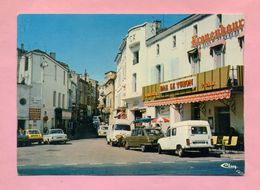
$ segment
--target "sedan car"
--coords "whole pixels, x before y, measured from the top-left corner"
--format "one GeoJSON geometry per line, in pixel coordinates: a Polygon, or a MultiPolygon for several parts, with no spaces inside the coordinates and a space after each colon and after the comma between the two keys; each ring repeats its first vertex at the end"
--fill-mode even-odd
{"type": "Polygon", "coordinates": [[[98,129],[98,136],[100,137],[104,136],[104,138],[107,134],[108,130],[108,125],[104,124],[101,124],[98,129]]]}
{"type": "Polygon", "coordinates": [[[25,135],[26,135],[28,139],[28,143],[30,144],[35,142],[39,142],[37,143],[40,144],[43,142],[43,138],[41,133],[40,130],[36,129],[26,129],[25,131],[25,135]]]}
{"type": "Polygon", "coordinates": [[[29,140],[28,136],[27,136],[23,133],[21,131],[17,131],[17,144],[18,148],[20,146],[28,145],[29,144],[29,140]]]}
{"type": "Polygon", "coordinates": [[[131,136],[129,136],[124,139],[125,141],[125,149],[128,149],[132,147],[137,148],[142,148],[140,149],[144,152],[148,150],[148,148],[156,148],[158,145],[157,140],[158,142],[158,139],[163,137],[164,135],[161,130],[162,129],[149,128],[139,127],[132,130],[131,136]]]}
{"type": "Polygon", "coordinates": [[[57,142],[61,142],[65,144],[66,144],[66,143],[68,139],[67,140],[67,135],[64,133],[62,129],[49,129],[47,133],[43,136],[43,139],[44,143],[48,143],[48,144],[57,142]]]}

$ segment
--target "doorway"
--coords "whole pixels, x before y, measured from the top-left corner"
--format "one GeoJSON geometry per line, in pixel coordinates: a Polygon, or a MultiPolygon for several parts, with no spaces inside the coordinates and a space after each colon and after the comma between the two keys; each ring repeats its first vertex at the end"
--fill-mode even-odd
{"type": "Polygon", "coordinates": [[[27,120],[18,120],[18,124],[17,128],[18,126],[17,130],[21,129],[24,130],[25,130],[25,121],[27,120]]]}
{"type": "Polygon", "coordinates": [[[215,116],[216,122],[215,120],[216,126],[215,125],[216,134],[219,135],[227,135],[229,133],[230,127],[230,112],[229,107],[216,107],[215,110],[215,116]]]}
{"type": "Polygon", "coordinates": [[[194,120],[200,120],[200,104],[198,103],[192,103],[191,106],[191,119],[194,120]]]}

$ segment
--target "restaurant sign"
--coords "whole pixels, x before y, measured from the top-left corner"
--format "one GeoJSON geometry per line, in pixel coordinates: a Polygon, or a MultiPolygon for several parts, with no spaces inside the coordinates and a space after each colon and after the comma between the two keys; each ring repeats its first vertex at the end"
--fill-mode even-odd
{"type": "Polygon", "coordinates": [[[168,82],[160,84],[160,93],[165,93],[174,91],[178,91],[188,89],[195,88],[197,84],[196,83],[196,78],[195,76],[193,77],[189,77],[178,80],[168,82]]]}
{"type": "Polygon", "coordinates": [[[192,47],[197,48],[202,46],[205,47],[209,45],[215,41],[223,39],[225,40],[234,37],[232,36],[237,36],[239,33],[239,31],[243,31],[244,25],[244,19],[239,19],[241,20],[236,21],[225,26],[221,25],[215,30],[198,37],[197,35],[193,36],[192,39],[191,44],[192,42],[192,47]]]}

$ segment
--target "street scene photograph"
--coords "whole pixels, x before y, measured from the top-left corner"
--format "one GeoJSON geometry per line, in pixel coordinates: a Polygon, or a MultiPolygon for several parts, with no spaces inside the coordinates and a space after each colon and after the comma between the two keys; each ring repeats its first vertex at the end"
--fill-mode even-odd
{"type": "Polygon", "coordinates": [[[17,161],[17,175],[22,176],[55,175],[120,176],[245,176],[244,131],[244,36],[245,17],[241,14],[19,14],[17,18],[17,161]]]}

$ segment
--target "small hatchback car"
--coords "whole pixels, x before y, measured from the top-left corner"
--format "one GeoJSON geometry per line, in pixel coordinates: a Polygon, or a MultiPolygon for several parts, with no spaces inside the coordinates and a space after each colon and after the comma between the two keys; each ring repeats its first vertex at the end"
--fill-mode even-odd
{"type": "Polygon", "coordinates": [[[125,141],[125,149],[128,149],[132,147],[139,148],[144,152],[148,150],[148,148],[157,148],[158,144],[157,143],[158,139],[164,137],[164,135],[161,130],[162,129],[148,128],[140,127],[142,128],[136,128],[132,130],[131,136],[129,136],[124,139],[125,141]]]}
{"type": "Polygon", "coordinates": [[[41,144],[43,142],[43,138],[41,133],[40,130],[36,129],[29,129],[25,130],[25,135],[27,136],[29,144],[36,142],[38,142],[38,144],[41,144]]]}

